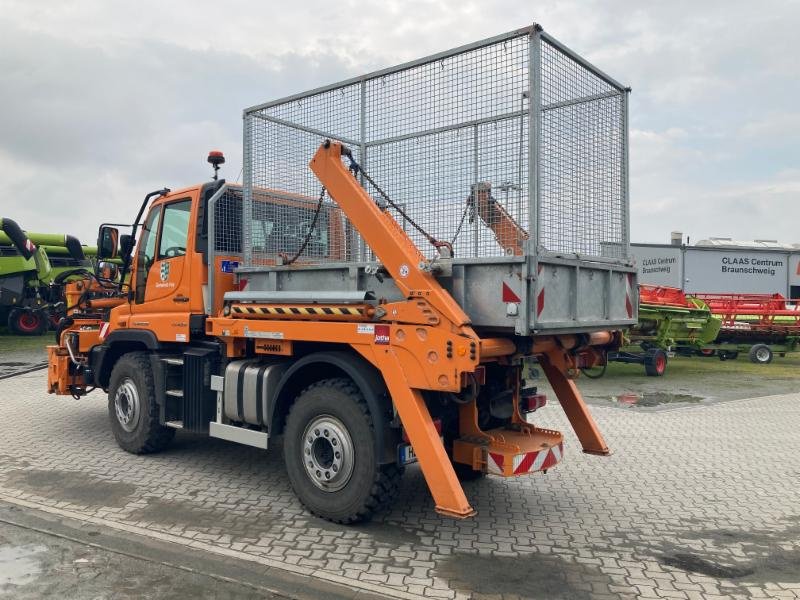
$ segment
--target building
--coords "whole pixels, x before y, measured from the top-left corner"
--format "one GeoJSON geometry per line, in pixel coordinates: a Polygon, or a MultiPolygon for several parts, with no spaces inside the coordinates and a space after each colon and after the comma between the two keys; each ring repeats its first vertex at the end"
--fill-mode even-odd
{"type": "Polygon", "coordinates": [[[639,273],[639,283],[676,287],[690,293],[778,293],[791,298],[800,298],[800,244],[781,244],[773,240],[738,241],[727,238],[711,238],[692,245],[684,245],[681,232],[672,232],[672,244],[631,244],[631,253],[635,258],[639,273]]]}

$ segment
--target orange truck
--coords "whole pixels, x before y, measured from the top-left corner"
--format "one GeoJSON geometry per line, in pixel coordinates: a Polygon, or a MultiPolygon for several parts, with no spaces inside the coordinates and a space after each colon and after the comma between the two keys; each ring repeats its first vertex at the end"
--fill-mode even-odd
{"type": "Polygon", "coordinates": [[[563,458],[563,433],[533,425],[532,414],[546,402],[533,385],[533,373],[542,369],[585,452],[602,455],[610,452],[574,382],[581,369],[604,363],[608,352],[619,348],[622,330],[636,322],[635,270],[628,254],[627,89],[534,25],[409,63],[244,110],[244,185],[216,179],[222,153],[208,155],[216,174],[211,182],[175,191],[163,189],[147,195],[129,233],[103,225],[98,242],[100,258],[120,257],[123,272],[111,280],[98,276],[70,284],[71,314],[58,325],[58,344],[49,347],[48,392],[82,397],[97,387],[107,393],[110,422],[118,445],[132,453],[164,450],[179,429],[265,449],[271,441],[281,440],[288,477],[300,501],[313,513],[339,523],[359,522],[391,502],[406,465],[418,461],[439,513],[463,519],[475,513],[459,481],[484,475],[515,477],[548,470],[563,458]]]}

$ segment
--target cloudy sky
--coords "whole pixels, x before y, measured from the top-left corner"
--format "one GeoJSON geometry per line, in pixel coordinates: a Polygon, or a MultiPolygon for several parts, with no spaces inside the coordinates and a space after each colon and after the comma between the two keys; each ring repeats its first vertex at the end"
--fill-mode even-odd
{"type": "Polygon", "coordinates": [[[537,22],[549,32],[631,88],[631,184],[633,241],[667,242],[670,230],[679,229],[695,240],[712,235],[800,242],[800,62],[797,51],[800,4],[797,0],[668,0],[648,2],[637,0],[449,0],[319,1],[279,2],[182,0],[121,2],[105,0],[55,1],[0,0],[0,168],[5,186],[0,213],[30,230],[69,232],[92,244],[100,221],[131,221],[145,192],[164,186],[175,188],[207,179],[210,172],[205,160],[208,149],[221,148],[229,158],[223,174],[235,180],[241,167],[241,109],[252,105],[537,22]]]}

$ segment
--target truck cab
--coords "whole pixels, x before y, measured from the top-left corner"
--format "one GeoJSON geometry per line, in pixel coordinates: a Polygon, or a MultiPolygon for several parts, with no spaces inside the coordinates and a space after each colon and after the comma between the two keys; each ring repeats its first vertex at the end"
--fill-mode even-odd
{"type": "MultiPolygon", "coordinates": [[[[225,197],[215,204],[216,220],[227,224],[226,232],[218,232],[215,240],[209,242],[209,199],[225,184],[224,179],[165,193],[154,200],[147,211],[135,249],[130,256],[131,280],[126,302],[113,309],[107,335],[120,330],[150,332],[159,343],[184,343],[205,335],[204,320],[220,309],[224,293],[233,290],[237,283],[233,272],[242,254],[245,235],[230,236],[230,231],[241,231],[242,187],[233,185],[225,185],[225,197]],[[209,243],[214,244],[214,252],[208,253],[209,243]],[[214,264],[208,265],[210,253],[214,264]]],[[[309,233],[318,199],[284,194],[275,190],[261,190],[253,200],[252,221],[248,244],[256,249],[278,244],[289,254],[296,252],[309,233]]],[[[343,236],[342,212],[329,202],[322,204],[317,225],[310,237],[308,255],[323,258],[339,258],[332,255],[339,244],[329,243],[343,236]]],[[[100,234],[114,239],[119,234],[107,230],[100,234]]],[[[281,259],[275,256],[271,263],[281,259]]]]}

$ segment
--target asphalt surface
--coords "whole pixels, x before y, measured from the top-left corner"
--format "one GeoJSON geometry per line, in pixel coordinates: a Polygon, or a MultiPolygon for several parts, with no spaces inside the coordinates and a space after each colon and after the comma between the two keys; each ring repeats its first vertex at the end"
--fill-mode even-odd
{"type": "Polygon", "coordinates": [[[140,593],[163,574],[162,597],[198,597],[192,588],[169,587],[168,579],[182,577],[222,597],[230,593],[310,597],[495,598],[592,599],[669,597],[691,599],[800,597],[800,455],[796,438],[800,425],[800,393],[687,406],[663,411],[637,411],[602,405],[591,407],[614,454],[606,458],[583,455],[557,404],[536,413],[537,424],[566,431],[565,460],[545,475],[512,479],[489,478],[464,485],[478,516],[458,522],[436,515],[419,468],[409,467],[393,509],[365,525],[344,528],[306,514],[291,493],[277,446],[266,452],[191,435],[179,435],[169,450],[155,456],[133,456],[118,449],[109,430],[105,398],[99,391],[80,401],[44,394],[45,373],[36,372],[0,381],[0,501],[23,516],[47,521],[35,534],[12,531],[14,519],[0,510],[5,552],[25,568],[15,567],[6,591],[12,597],[79,597],[126,592],[125,582],[136,581],[140,593]],[[22,570],[75,572],[106,560],[112,566],[132,540],[167,546],[175,552],[152,561],[152,550],[132,550],[127,575],[116,577],[114,568],[100,569],[87,588],[76,574],[50,580],[42,575],[20,580],[22,570]],[[100,531],[106,542],[100,550],[87,550],[84,538],[50,540],[46,537],[71,522],[73,531],[100,531]]]}

